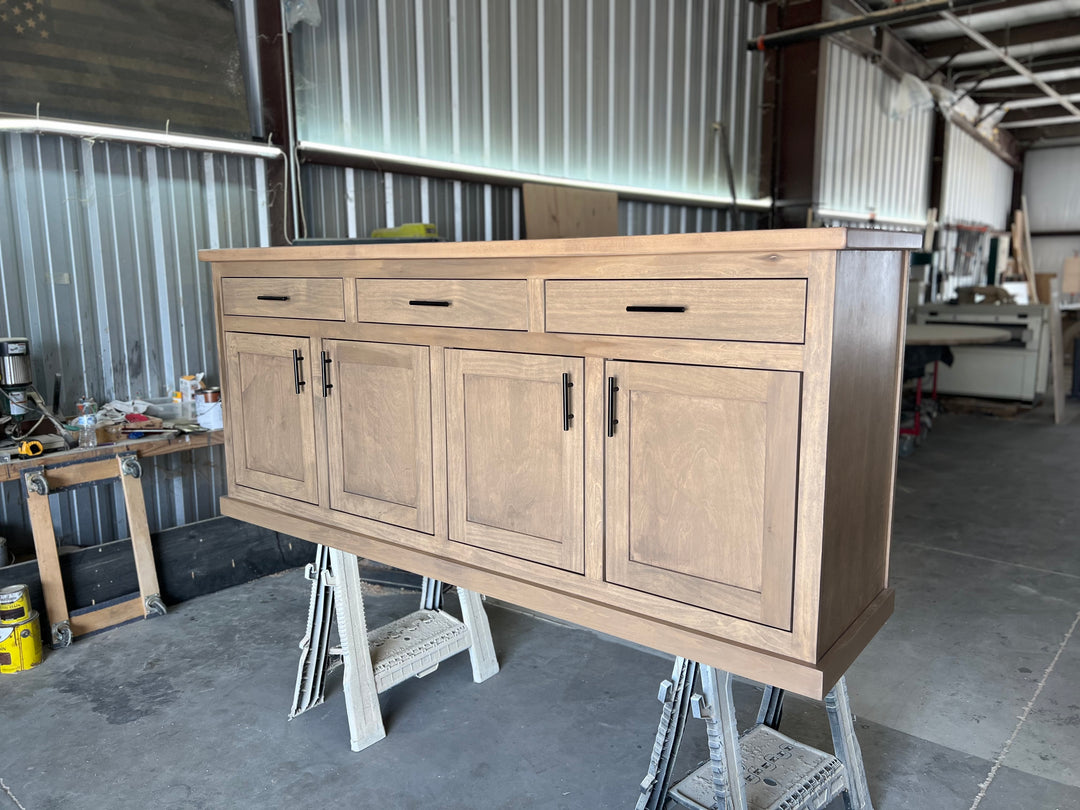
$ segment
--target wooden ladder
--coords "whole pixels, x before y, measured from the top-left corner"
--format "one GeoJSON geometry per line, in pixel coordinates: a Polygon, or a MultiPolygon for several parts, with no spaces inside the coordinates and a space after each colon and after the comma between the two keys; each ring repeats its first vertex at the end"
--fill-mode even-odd
{"type": "Polygon", "coordinates": [[[43,591],[51,630],[53,647],[67,647],[74,638],[137,618],[166,614],[166,609],[161,599],[140,476],[142,471],[135,453],[123,453],[111,457],[82,460],[25,469],[22,475],[43,591]],[[49,496],[59,491],[92,485],[111,478],[119,478],[123,492],[139,587],[139,594],[70,613],[65,594],[49,496]]]}
{"type": "Polygon", "coordinates": [[[290,719],[325,701],[325,673],[337,663],[344,663],[344,690],[352,751],[359,751],[386,737],[377,695],[412,677],[423,677],[435,671],[443,660],[467,650],[471,660],[474,682],[481,683],[499,671],[488,622],[479,593],[457,588],[462,617],[461,621],[442,610],[443,583],[424,578],[420,609],[368,632],[357,557],[349,553],[319,545],[315,563],[308,565],[307,574],[312,583],[307,632],[300,644],[301,654],[290,719]],[[336,619],[340,640],[338,649],[329,646],[330,625],[336,619]]]}

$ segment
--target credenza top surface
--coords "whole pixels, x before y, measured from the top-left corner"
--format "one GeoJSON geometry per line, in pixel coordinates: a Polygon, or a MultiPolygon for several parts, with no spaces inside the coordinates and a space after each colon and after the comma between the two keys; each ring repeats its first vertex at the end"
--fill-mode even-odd
{"type": "Polygon", "coordinates": [[[851,250],[914,250],[922,245],[922,234],[863,229],[835,228],[814,228],[588,238],[572,239],[518,240],[482,242],[442,242],[371,244],[305,245],[287,247],[201,250],[198,257],[205,261],[307,261],[318,260],[500,258],[637,255],[651,253],[689,253],[851,250]]]}

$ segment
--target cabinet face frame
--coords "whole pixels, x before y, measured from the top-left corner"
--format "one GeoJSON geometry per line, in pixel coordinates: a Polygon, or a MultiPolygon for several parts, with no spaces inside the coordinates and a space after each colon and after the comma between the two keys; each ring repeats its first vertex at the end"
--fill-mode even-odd
{"type": "Polygon", "coordinates": [[[791,630],[797,478],[800,375],[792,372],[613,361],[605,364],[609,401],[609,435],[605,444],[605,575],[606,581],[784,630],[791,630]],[[671,510],[669,534],[650,523],[671,510]],[[674,481],[677,474],[691,475],[695,468],[716,474],[674,481]],[[698,498],[680,502],[681,490],[690,490],[698,498]],[[680,523],[685,517],[701,521],[697,526],[680,523]]]}
{"type": "Polygon", "coordinates": [[[449,349],[445,353],[446,383],[446,430],[448,477],[449,541],[487,549],[580,574],[584,573],[584,476],[585,418],[582,394],[585,386],[583,358],[449,349]],[[498,469],[480,469],[477,454],[493,462],[498,469]],[[564,422],[562,397],[566,394],[571,418],[564,422]],[[548,527],[527,531],[545,522],[548,527]],[[540,502],[528,503],[533,493],[540,502]],[[503,514],[497,511],[504,505],[509,507],[503,514]],[[516,485],[514,493],[503,490],[516,485]]]}
{"type": "Polygon", "coordinates": [[[316,385],[311,370],[311,342],[308,338],[230,332],[225,335],[226,363],[230,393],[226,404],[229,416],[227,449],[231,456],[231,469],[238,485],[314,504],[319,503],[318,456],[312,390],[316,385]],[[273,467],[259,466],[258,449],[273,451],[267,461],[273,467]],[[290,449],[283,436],[292,436],[295,446],[290,449]],[[259,403],[250,403],[256,393],[263,395],[259,403]],[[287,453],[291,449],[295,451],[286,457],[275,454],[287,453]]]}
{"type": "Polygon", "coordinates": [[[427,346],[326,339],[321,342],[328,364],[321,372],[328,375],[330,388],[323,387],[326,414],[329,508],[430,534],[434,532],[433,511],[432,425],[430,351],[427,346]],[[366,493],[350,490],[349,471],[353,464],[369,467],[377,454],[381,464],[370,471],[371,475],[381,474],[386,478],[399,477],[393,492],[377,491],[374,480],[359,484],[370,487],[366,493]],[[366,368],[369,379],[355,389],[350,387],[353,377],[366,368]],[[379,442],[385,443],[380,453],[373,445],[379,442]],[[402,484],[411,491],[401,492],[402,484]]]}

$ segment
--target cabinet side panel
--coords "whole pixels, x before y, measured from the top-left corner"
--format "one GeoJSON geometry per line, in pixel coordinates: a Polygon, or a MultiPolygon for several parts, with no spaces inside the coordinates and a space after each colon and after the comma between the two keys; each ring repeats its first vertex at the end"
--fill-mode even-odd
{"type": "Polygon", "coordinates": [[[829,402],[827,469],[824,508],[821,594],[818,645],[819,658],[886,586],[896,463],[897,428],[906,307],[906,252],[848,251],[837,256],[831,382],[829,402]]]}

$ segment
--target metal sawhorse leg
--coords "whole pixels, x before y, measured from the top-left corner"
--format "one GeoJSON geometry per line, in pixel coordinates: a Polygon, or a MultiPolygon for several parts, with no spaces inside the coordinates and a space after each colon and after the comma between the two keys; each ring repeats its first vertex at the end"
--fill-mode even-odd
{"type": "Polygon", "coordinates": [[[872,810],[861,753],[855,734],[845,678],[841,678],[825,699],[835,753],[835,757],[794,741],[777,731],[782,708],[783,691],[766,685],[755,725],[743,735],[738,734],[731,688],[733,675],[677,657],[671,679],[662,682],[659,697],[664,705],[647,774],[635,810],[662,810],[670,797],[676,804],[696,810],[820,810],[842,794],[846,810],[872,810]],[[672,770],[678,752],[688,709],[706,722],[711,760],[673,787],[672,770]],[[702,694],[691,694],[699,669],[702,694]]]}
{"type": "Polygon", "coordinates": [[[358,564],[355,555],[319,545],[315,563],[308,566],[307,575],[312,581],[307,633],[301,643],[301,656],[290,719],[323,702],[325,693],[325,673],[336,664],[344,663],[343,681],[352,750],[360,751],[386,736],[377,695],[411,677],[422,677],[433,672],[444,659],[467,650],[470,656],[474,682],[481,683],[499,671],[486,615],[479,593],[458,588],[462,621],[442,610],[443,583],[424,578],[420,609],[375,630],[367,630],[358,564]],[[330,626],[336,617],[340,641],[338,649],[329,647],[330,626]]]}

